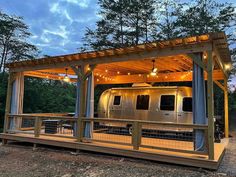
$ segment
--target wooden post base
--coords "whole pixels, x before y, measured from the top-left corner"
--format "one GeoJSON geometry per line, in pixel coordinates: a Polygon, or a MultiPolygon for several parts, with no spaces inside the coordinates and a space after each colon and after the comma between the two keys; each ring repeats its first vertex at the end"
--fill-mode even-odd
{"type": "Polygon", "coordinates": [[[77,149],[76,148],[75,152],[71,152],[72,155],[76,155],[76,156],[80,154],[81,150],[77,149]]]}
{"type": "Polygon", "coordinates": [[[6,145],[7,143],[7,139],[2,139],[2,145],[6,145]]]}
{"type": "Polygon", "coordinates": [[[33,146],[33,151],[36,151],[38,146],[38,145],[34,143],[33,146]]]}

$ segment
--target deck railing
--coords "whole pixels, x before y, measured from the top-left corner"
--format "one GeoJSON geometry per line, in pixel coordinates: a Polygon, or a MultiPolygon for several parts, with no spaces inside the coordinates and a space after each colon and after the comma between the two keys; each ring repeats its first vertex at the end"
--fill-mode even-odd
{"type": "Polygon", "coordinates": [[[187,124],[177,123],[167,123],[152,121],[148,121],[124,119],[92,118],[75,118],[67,116],[53,115],[45,114],[47,115],[25,114],[19,115],[7,115],[4,132],[6,133],[13,133],[30,134],[35,137],[46,136],[60,137],[74,139],[74,141],[86,143],[94,143],[98,145],[121,148],[154,152],[165,151],[171,151],[180,153],[189,153],[203,155],[209,155],[208,136],[208,126],[206,125],[187,124]],[[200,151],[195,149],[195,138],[196,132],[201,132],[204,134],[205,140],[203,145],[200,151]],[[19,121],[24,122],[31,122],[27,128],[22,125],[14,128],[14,122],[19,121]]]}

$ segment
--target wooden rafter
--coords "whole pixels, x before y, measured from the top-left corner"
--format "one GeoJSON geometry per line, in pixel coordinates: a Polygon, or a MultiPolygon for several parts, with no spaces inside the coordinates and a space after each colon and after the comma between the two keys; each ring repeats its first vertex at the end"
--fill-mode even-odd
{"type": "MultiPolygon", "coordinates": [[[[126,61],[135,61],[139,60],[156,58],[161,57],[173,56],[181,54],[187,54],[197,52],[201,52],[209,50],[212,50],[212,40],[219,40],[219,36],[224,36],[223,32],[215,34],[201,35],[202,36],[189,37],[182,39],[175,39],[167,41],[159,41],[125,48],[104,50],[100,51],[96,51],[81,53],[59,56],[52,57],[35,60],[30,60],[12,63],[7,64],[6,67],[10,68],[10,71],[14,72],[25,71],[46,69],[53,68],[58,68],[66,66],[72,66],[81,65],[82,63],[93,64],[97,64],[117,62],[126,61]]],[[[228,46],[224,45],[225,39],[223,41],[217,42],[221,48],[217,47],[220,52],[221,60],[230,61],[229,57],[224,58],[221,56],[227,56],[228,52],[226,51],[229,49],[221,46],[228,46]]],[[[185,70],[185,66],[180,66],[179,71],[185,70]]]]}

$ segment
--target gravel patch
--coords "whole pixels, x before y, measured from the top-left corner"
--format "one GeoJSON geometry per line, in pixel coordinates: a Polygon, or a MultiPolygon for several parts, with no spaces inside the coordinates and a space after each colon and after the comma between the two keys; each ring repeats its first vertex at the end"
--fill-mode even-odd
{"type": "Polygon", "coordinates": [[[224,159],[222,164],[218,171],[210,171],[203,169],[168,164],[128,158],[91,153],[82,152],[75,155],[75,153],[67,149],[58,149],[41,146],[35,151],[32,150],[32,146],[23,146],[15,143],[4,146],[0,146],[0,177],[74,177],[146,177],[167,177],[171,176],[176,177],[215,177],[236,176],[236,170],[235,166],[236,158],[236,142],[235,138],[232,138],[224,159]]]}

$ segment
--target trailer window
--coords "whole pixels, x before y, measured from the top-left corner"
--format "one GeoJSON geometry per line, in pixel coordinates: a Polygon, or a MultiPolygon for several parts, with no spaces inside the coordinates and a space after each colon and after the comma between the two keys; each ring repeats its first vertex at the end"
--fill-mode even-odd
{"type": "Polygon", "coordinates": [[[122,96],[114,96],[114,100],[113,105],[120,105],[121,97],[122,96]]]}
{"type": "Polygon", "coordinates": [[[148,110],[149,108],[149,95],[139,95],[137,96],[136,109],[139,110],[148,110]]]}
{"type": "Polygon", "coordinates": [[[166,110],[173,111],[175,106],[174,107],[175,103],[175,95],[162,95],[161,97],[160,110],[166,110]]]}
{"type": "Polygon", "coordinates": [[[182,107],[183,111],[190,112],[192,112],[192,97],[187,97],[183,98],[183,106],[182,107]]]}

